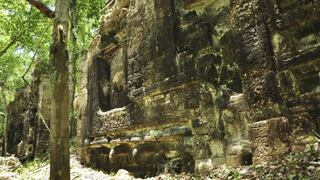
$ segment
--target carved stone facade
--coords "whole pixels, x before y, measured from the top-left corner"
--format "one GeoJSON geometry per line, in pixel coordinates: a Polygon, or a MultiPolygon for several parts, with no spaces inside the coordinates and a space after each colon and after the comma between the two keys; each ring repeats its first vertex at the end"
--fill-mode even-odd
{"type": "Polygon", "coordinates": [[[320,98],[320,2],[316,0],[305,1],[299,0],[161,0],[142,1],[138,0],[113,0],[106,6],[106,15],[102,17],[98,35],[94,39],[82,64],[82,79],[80,97],[81,105],[78,126],[79,151],[84,163],[109,171],[114,171],[124,168],[138,175],[152,175],[162,172],[192,172],[204,164],[216,164],[243,165],[267,161],[303,147],[313,130],[319,132],[320,98]]]}
{"type": "MultiPolygon", "coordinates": [[[[300,151],[312,140],[313,131],[320,133],[320,2],[316,0],[153,0],[146,1],[135,0],[110,0],[101,19],[101,25],[86,54],[81,63],[82,77],[76,105],[79,112],[77,127],[78,151],[84,164],[110,171],[125,169],[138,176],[153,175],[163,172],[189,172],[202,171],[215,165],[224,164],[236,166],[254,164],[275,160],[292,151],[300,151]]],[[[49,81],[47,77],[40,76],[36,70],[31,88],[23,89],[17,93],[15,101],[11,103],[8,109],[8,120],[5,140],[7,152],[15,154],[22,160],[26,160],[44,152],[48,147],[49,132],[46,126],[50,119],[49,81]]]]}

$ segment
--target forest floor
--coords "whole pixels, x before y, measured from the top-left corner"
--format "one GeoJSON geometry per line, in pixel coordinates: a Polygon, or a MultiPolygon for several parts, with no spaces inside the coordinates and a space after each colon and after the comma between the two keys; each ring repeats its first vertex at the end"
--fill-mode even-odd
{"type": "MultiPolygon", "coordinates": [[[[28,180],[32,179],[37,180],[45,180],[49,179],[50,169],[49,161],[39,161],[37,160],[33,162],[28,163],[24,166],[20,163],[18,159],[12,156],[8,157],[0,157],[0,180],[28,180]]],[[[112,180],[133,179],[127,171],[123,170],[118,171],[118,173],[114,175],[110,175],[106,174],[101,171],[96,170],[83,166],[75,155],[71,155],[70,159],[71,173],[71,179],[96,180],[108,179],[112,180]]]]}
{"type": "MultiPolygon", "coordinates": [[[[42,161],[44,160],[36,160],[25,165],[22,165],[18,159],[14,156],[6,157],[0,157],[0,180],[49,180],[50,169],[49,160],[42,161]]],[[[128,171],[121,169],[117,173],[113,174],[107,174],[101,171],[86,167],[80,164],[79,159],[75,155],[71,155],[70,159],[71,173],[71,180],[131,180],[142,179],[140,178],[134,178],[128,171]]],[[[191,175],[177,175],[163,174],[156,177],[148,178],[144,178],[148,180],[181,179],[192,179],[191,175]]]]}
{"type": "MultiPolygon", "coordinates": [[[[311,179],[309,180],[320,179],[320,154],[319,145],[316,149],[312,146],[308,146],[305,151],[301,152],[288,154],[284,159],[269,163],[253,166],[229,167],[224,165],[215,167],[209,167],[203,168],[208,170],[198,174],[162,174],[156,177],[145,178],[149,180],[166,180],[211,179],[256,179],[311,179]]],[[[8,157],[0,157],[0,180],[44,180],[49,179],[49,162],[48,158],[44,160],[35,160],[24,165],[21,164],[18,159],[12,156],[8,157]]],[[[70,161],[71,165],[71,180],[100,180],[104,179],[109,180],[131,180],[135,179],[127,170],[120,170],[114,174],[107,174],[101,171],[89,168],[81,165],[79,160],[75,155],[71,155],[70,161]]]]}

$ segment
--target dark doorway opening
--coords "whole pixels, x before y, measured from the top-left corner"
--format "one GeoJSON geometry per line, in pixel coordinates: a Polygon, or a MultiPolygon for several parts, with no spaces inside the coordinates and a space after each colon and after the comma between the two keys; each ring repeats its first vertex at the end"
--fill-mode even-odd
{"type": "Polygon", "coordinates": [[[248,154],[243,154],[241,157],[241,165],[252,165],[252,158],[253,158],[251,153],[246,153],[248,154]]]}
{"type": "Polygon", "coordinates": [[[110,64],[106,59],[99,57],[96,58],[97,72],[97,78],[98,96],[99,106],[102,111],[105,111],[110,110],[111,106],[110,104],[111,96],[111,90],[110,77],[111,73],[110,64]]]}

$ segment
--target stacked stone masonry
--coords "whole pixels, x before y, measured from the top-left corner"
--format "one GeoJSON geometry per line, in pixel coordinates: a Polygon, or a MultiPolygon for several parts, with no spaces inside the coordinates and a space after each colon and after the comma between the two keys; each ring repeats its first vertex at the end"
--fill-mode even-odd
{"type": "MultiPolygon", "coordinates": [[[[237,166],[255,164],[275,160],[292,151],[300,151],[312,140],[313,132],[320,132],[320,2],[316,0],[126,0],[109,0],[101,18],[101,25],[85,56],[81,61],[81,79],[76,108],[79,112],[77,127],[78,151],[83,163],[109,172],[124,168],[137,176],[150,176],[165,172],[198,172],[217,165],[224,164],[237,166]]],[[[16,100],[8,109],[6,148],[8,152],[18,154],[22,159],[39,154],[46,149],[49,135],[45,125],[50,120],[50,103],[47,78],[35,78],[34,87],[17,94],[16,100]]]]}
{"type": "Polygon", "coordinates": [[[82,106],[78,126],[79,151],[84,163],[108,171],[115,171],[121,168],[127,169],[138,176],[153,175],[163,172],[188,172],[201,171],[205,165],[210,166],[215,164],[242,165],[255,164],[272,160],[293,151],[301,150],[312,135],[312,131],[319,132],[320,128],[320,2],[315,0],[160,0],[141,1],[137,0],[113,0],[107,5],[99,30],[88,51],[83,67],[82,106]]]}
{"type": "Polygon", "coordinates": [[[23,163],[34,158],[43,156],[48,151],[49,145],[49,137],[50,111],[50,84],[48,75],[44,74],[42,65],[38,62],[32,74],[33,79],[30,85],[27,85],[17,91],[14,101],[10,103],[7,109],[7,117],[5,137],[5,151],[1,152],[4,154],[8,153],[11,154],[15,154],[23,163]]]}

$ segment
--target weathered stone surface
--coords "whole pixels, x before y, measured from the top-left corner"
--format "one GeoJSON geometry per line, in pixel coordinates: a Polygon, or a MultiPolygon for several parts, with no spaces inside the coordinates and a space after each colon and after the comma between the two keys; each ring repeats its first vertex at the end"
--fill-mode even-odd
{"type": "Polygon", "coordinates": [[[33,72],[33,79],[31,86],[27,86],[21,89],[17,92],[15,96],[15,100],[9,104],[6,128],[5,145],[5,151],[11,154],[15,154],[20,160],[25,161],[33,159],[34,157],[43,155],[47,150],[49,146],[49,132],[48,128],[45,124],[49,124],[50,118],[50,101],[49,96],[50,90],[48,80],[48,76],[41,73],[41,64],[38,64],[33,72]]]}
{"type": "Polygon", "coordinates": [[[288,120],[283,117],[278,117],[280,118],[275,118],[262,121],[251,124],[249,134],[250,132],[250,138],[252,142],[253,150],[253,163],[257,164],[273,160],[271,159],[276,159],[280,157],[289,152],[289,146],[287,143],[289,140],[289,127],[288,120]]]}
{"type": "Polygon", "coordinates": [[[50,129],[50,108],[51,110],[50,89],[51,89],[50,84],[49,77],[45,75],[41,77],[39,88],[39,94],[38,111],[37,116],[38,114],[38,120],[37,125],[38,125],[37,129],[36,146],[35,154],[43,154],[47,152],[47,148],[49,147],[50,129]]]}
{"type": "Polygon", "coordinates": [[[150,175],[162,172],[200,171],[211,168],[218,164],[239,165],[247,165],[271,160],[275,157],[280,157],[291,150],[305,146],[293,141],[289,137],[307,139],[313,130],[319,132],[319,71],[320,67],[319,38],[319,2],[315,1],[212,0],[170,0],[160,1],[152,0],[147,2],[136,0],[124,1],[116,0],[114,4],[109,4],[106,8],[106,13],[98,34],[91,44],[84,62],[83,79],[81,89],[84,105],[80,113],[78,133],[83,159],[86,163],[110,171],[116,171],[123,168],[137,175],[150,175]],[[186,167],[183,163],[189,163],[191,167],[186,167]]]}
{"type": "MultiPolygon", "coordinates": [[[[8,110],[6,130],[6,151],[9,153],[14,154],[18,152],[18,144],[22,145],[22,141],[26,139],[24,139],[28,134],[28,132],[25,132],[24,129],[28,130],[29,128],[29,123],[27,124],[23,121],[28,118],[28,108],[29,102],[28,104],[29,99],[28,95],[30,94],[30,90],[26,89],[22,89],[17,93],[15,97],[16,101],[9,104],[8,110]]],[[[20,147],[20,152],[22,153],[22,151],[20,147]]],[[[21,156],[25,156],[25,154],[20,155],[21,156]]],[[[28,144],[27,142],[23,144],[28,144]]]]}
{"type": "Polygon", "coordinates": [[[252,146],[250,141],[246,140],[242,140],[234,143],[230,143],[230,145],[228,145],[226,152],[226,164],[229,165],[233,166],[250,165],[253,163],[252,160],[252,146]]]}

